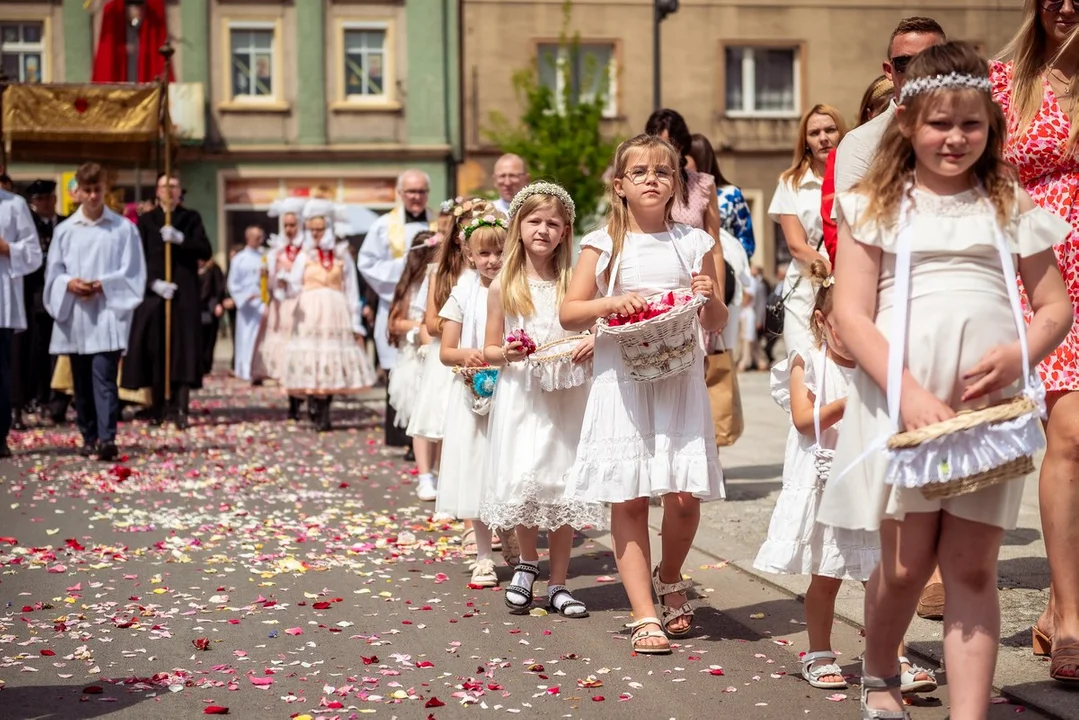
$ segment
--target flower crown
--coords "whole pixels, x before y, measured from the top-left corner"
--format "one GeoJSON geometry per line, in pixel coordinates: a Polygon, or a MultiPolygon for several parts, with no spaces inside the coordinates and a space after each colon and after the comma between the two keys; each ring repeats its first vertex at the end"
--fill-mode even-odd
{"type": "Polygon", "coordinates": [[[475,205],[486,202],[480,198],[466,199],[460,197],[455,199],[455,205],[452,211],[454,218],[460,218],[467,213],[471,213],[475,205]]]}
{"type": "Polygon", "coordinates": [[[566,190],[553,182],[539,181],[525,187],[516,194],[509,208],[508,214],[511,220],[520,209],[526,199],[535,195],[544,195],[556,197],[567,211],[569,215],[569,222],[572,226],[575,221],[575,206],[574,202],[566,190]]]}
{"type": "Polygon", "coordinates": [[[475,230],[481,227],[497,227],[508,231],[508,221],[503,217],[499,217],[492,214],[488,214],[482,216],[476,217],[466,226],[459,232],[459,239],[463,242],[468,240],[475,230]]]}
{"type": "Polygon", "coordinates": [[[464,201],[463,197],[458,196],[458,197],[444,200],[440,205],[440,214],[450,214],[454,209],[454,207],[464,201]]]}
{"type": "Polygon", "coordinates": [[[832,287],[835,283],[835,279],[833,275],[828,275],[822,282],[822,288],[828,288],[832,287]]]}
{"type": "Polygon", "coordinates": [[[419,244],[410,247],[408,252],[436,247],[441,243],[444,238],[443,233],[435,233],[419,244]]]}
{"type": "Polygon", "coordinates": [[[900,95],[899,104],[904,104],[916,95],[941,89],[973,89],[988,92],[992,89],[989,78],[954,72],[943,75],[917,78],[904,83],[900,95]]]}

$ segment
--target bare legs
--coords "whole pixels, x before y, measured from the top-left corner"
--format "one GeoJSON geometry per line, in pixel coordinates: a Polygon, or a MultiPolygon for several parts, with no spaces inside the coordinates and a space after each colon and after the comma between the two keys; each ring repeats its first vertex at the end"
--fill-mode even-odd
{"type": "MultiPolygon", "coordinates": [[[[885,678],[899,674],[895,650],[901,643],[925,583],[938,561],[946,588],[945,625],[945,661],[954,671],[950,673],[951,717],[955,720],[981,720],[987,714],[999,634],[999,610],[996,585],[996,563],[1003,532],[1000,528],[964,520],[943,512],[910,514],[901,522],[886,519],[881,526],[882,559],[867,585],[865,674],[885,678]]],[[[890,692],[872,692],[867,703],[872,708],[900,710],[903,705],[897,688],[890,692]]]]}
{"type": "Polygon", "coordinates": [[[420,437],[413,437],[413,447],[416,460],[417,471],[420,475],[431,474],[436,464],[437,455],[440,448],[440,442],[420,437]]]}
{"type": "MultiPolygon", "coordinates": [[[[1049,606],[1039,620],[1040,628],[1054,639],[1054,645],[1065,645],[1079,641],[1079,562],[1076,558],[1076,550],[1079,546],[1079,523],[1074,522],[1079,509],[1079,392],[1053,393],[1048,399],[1049,420],[1046,427],[1047,447],[1040,474],[1039,491],[1042,525],[1051,575],[1051,594],[1049,606]]],[[[1076,664],[1065,660],[1056,671],[1061,677],[1074,677],[1078,674],[1076,664]]]]}
{"type": "MultiPolygon", "coordinates": [[[[834,619],[835,603],[842,581],[835,578],[813,575],[804,598],[806,621],[810,652],[832,651],[831,635],[834,619]]],[[[823,683],[841,682],[845,679],[840,675],[826,675],[819,678],[823,683]]]]}

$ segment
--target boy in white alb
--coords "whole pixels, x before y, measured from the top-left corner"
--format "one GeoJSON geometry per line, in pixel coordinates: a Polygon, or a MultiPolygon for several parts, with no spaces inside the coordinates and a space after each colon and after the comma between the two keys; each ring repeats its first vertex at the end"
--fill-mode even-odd
{"type": "Polygon", "coordinates": [[[230,262],[227,281],[229,294],[237,304],[235,336],[236,347],[234,369],[235,376],[240,380],[252,381],[252,363],[265,306],[262,290],[262,279],[268,272],[268,262],[262,247],[265,234],[259,226],[249,226],[245,231],[245,246],[230,262]]]}
{"type": "Polygon", "coordinates": [[[133,311],[142,302],[146,281],[146,267],[139,233],[134,224],[104,206],[104,170],[95,163],[86,163],[77,170],[76,179],[83,198],[82,207],[57,228],[47,260],[44,299],[45,308],[55,320],[50,346],[51,355],[70,355],[78,426],[83,438],[83,455],[97,454],[100,460],[109,461],[118,456],[115,441],[119,411],[117,380],[120,357],[126,351],[133,311]]]}

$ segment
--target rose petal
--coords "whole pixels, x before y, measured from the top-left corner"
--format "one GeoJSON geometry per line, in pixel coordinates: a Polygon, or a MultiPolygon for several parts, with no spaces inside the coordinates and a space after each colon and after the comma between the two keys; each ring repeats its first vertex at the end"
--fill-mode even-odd
{"type": "Polygon", "coordinates": [[[227,707],[214,705],[210,705],[205,707],[203,711],[204,714],[209,714],[224,715],[229,713],[229,708],[227,707]]]}

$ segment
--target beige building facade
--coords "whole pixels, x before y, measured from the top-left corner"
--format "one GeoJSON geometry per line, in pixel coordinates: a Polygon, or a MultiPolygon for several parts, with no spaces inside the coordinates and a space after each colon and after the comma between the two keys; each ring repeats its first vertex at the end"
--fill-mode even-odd
{"type": "MultiPolygon", "coordinates": [[[[779,174],[791,164],[800,116],[818,102],[837,106],[852,123],[865,87],[880,74],[891,32],[902,18],[917,15],[935,18],[951,38],[976,43],[988,57],[1001,49],[1019,24],[1021,1],[943,0],[933,3],[882,0],[681,0],[679,10],[661,23],[662,106],[676,109],[685,117],[691,131],[707,135],[716,149],[724,176],[741,187],[752,207],[758,251],[753,259],[771,273],[786,251],[767,211],[779,174]]],[[[498,151],[483,136],[493,109],[515,118],[519,107],[511,81],[512,72],[533,64],[556,43],[563,25],[562,0],[463,0],[462,77],[464,165],[459,176],[463,189],[485,182],[498,151]]],[[[622,139],[640,133],[653,109],[653,0],[578,0],[573,3],[569,31],[579,34],[583,58],[594,66],[610,66],[612,79],[606,130],[622,139]]]]}

